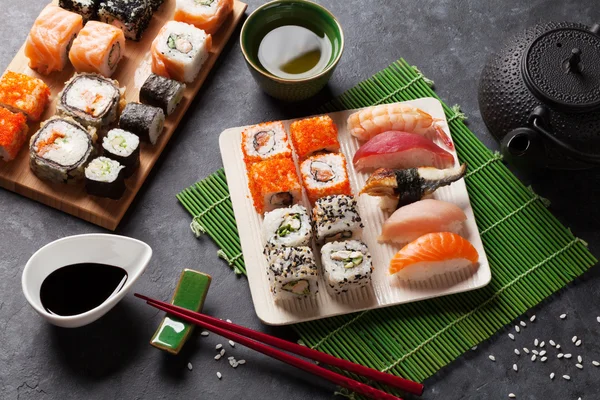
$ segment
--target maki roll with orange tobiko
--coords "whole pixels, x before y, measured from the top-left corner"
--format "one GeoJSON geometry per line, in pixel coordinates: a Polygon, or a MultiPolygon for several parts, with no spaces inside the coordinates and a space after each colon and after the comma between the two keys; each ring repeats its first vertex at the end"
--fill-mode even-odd
{"type": "Polygon", "coordinates": [[[249,187],[252,197],[255,209],[260,214],[277,208],[290,206],[300,201],[302,194],[302,188],[299,181],[294,162],[291,158],[277,158],[263,161],[250,165],[248,171],[249,187]]]}
{"type": "Polygon", "coordinates": [[[242,151],[244,155],[244,160],[247,164],[274,158],[290,158],[292,154],[283,123],[279,121],[275,122],[269,122],[251,126],[245,129],[242,133],[242,151]]]}
{"type": "Polygon", "coordinates": [[[48,104],[51,93],[49,87],[40,79],[23,74],[7,71],[0,80],[0,106],[4,107],[11,111],[16,113],[20,112],[24,114],[32,121],[38,121],[48,104]]]}
{"type": "Polygon", "coordinates": [[[293,145],[299,159],[303,160],[316,153],[324,151],[331,152],[337,152],[340,148],[340,144],[337,137],[338,132],[335,124],[329,116],[325,115],[294,121],[290,126],[290,132],[293,145]]]}
{"type": "Polygon", "coordinates": [[[25,142],[27,138],[28,127],[26,117],[21,113],[14,113],[4,108],[0,107],[0,158],[6,161],[10,161],[14,159],[25,142]]]}
{"type": "Polygon", "coordinates": [[[339,153],[325,153],[310,157],[301,163],[300,169],[304,187],[311,203],[316,202],[319,198],[330,195],[352,195],[346,165],[346,160],[343,154],[339,153]]]}

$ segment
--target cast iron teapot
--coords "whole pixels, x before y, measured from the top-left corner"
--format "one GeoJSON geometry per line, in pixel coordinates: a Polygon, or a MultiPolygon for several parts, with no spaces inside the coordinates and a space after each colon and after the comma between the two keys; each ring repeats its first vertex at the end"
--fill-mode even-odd
{"type": "Polygon", "coordinates": [[[552,22],[536,25],[508,41],[498,53],[490,57],[482,73],[479,85],[479,105],[483,119],[490,132],[501,142],[502,153],[507,161],[518,167],[526,169],[552,168],[559,169],[580,169],[600,165],[600,24],[595,24],[591,28],[581,24],[564,22],[559,23],[552,22]]]}

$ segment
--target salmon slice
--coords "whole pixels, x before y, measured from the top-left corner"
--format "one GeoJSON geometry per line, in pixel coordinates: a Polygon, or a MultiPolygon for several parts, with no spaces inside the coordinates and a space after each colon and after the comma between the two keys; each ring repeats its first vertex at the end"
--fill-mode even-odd
{"type": "Polygon", "coordinates": [[[77,72],[98,73],[109,78],[114,72],[125,50],[125,37],[123,31],[115,26],[100,22],[90,20],[80,32],[73,42],[72,48],[69,52],[69,58],[77,72]]]}
{"type": "Polygon", "coordinates": [[[175,13],[173,19],[176,21],[184,22],[193,25],[209,34],[214,34],[233,10],[233,0],[177,0],[175,13]]]}
{"type": "Polygon", "coordinates": [[[457,270],[476,263],[479,258],[478,252],[470,242],[457,234],[449,232],[439,232],[424,235],[408,244],[395,255],[390,262],[389,273],[394,274],[402,278],[414,280],[424,280],[436,275],[457,270]]]}
{"type": "Polygon", "coordinates": [[[25,55],[29,60],[29,67],[36,70],[40,73],[46,75],[54,71],[62,71],[68,62],[68,51],[71,44],[76,35],[83,28],[83,20],[81,15],[65,10],[57,6],[50,4],[44,8],[36,20],[28,36],[24,51],[25,55]]]}

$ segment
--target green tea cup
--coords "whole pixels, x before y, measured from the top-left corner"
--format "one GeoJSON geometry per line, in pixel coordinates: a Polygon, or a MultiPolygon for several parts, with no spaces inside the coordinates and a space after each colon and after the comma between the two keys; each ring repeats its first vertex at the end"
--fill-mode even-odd
{"type": "Polygon", "coordinates": [[[304,0],[275,0],[259,7],[249,15],[241,30],[240,41],[241,48],[251,74],[265,92],[275,98],[286,101],[300,101],[313,96],[323,88],[329,80],[342,55],[344,44],[344,37],[342,29],[336,18],[325,8],[315,3],[304,0]],[[259,60],[259,48],[263,39],[271,30],[288,25],[294,25],[308,29],[318,35],[325,35],[327,40],[331,43],[331,54],[324,67],[313,75],[295,78],[277,76],[266,69],[259,60]]]}

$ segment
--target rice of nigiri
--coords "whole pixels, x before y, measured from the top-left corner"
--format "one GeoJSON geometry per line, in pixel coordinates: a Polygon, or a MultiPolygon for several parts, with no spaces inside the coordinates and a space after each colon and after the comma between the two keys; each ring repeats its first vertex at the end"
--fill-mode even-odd
{"type": "Polygon", "coordinates": [[[353,164],[358,171],[382,168],[404,169],[422,167],[451,168],[454,164],[454,158],[452,154],[438,146],[431,140],[423,136],[417,134],[398,131],[388,131],[375,136],[359,148],[353,159],[353,164]]]}
{"type": "Polygon", "coordinates": [[[391,260],[389,266],[389,273],[406,280],[426,280],[434,276],[459,270],[477,263],[479,256],[478,252],[470,242],[457,234],[449,232],[438,232],[424,235],[403,247],[391,260]]]}
{"type": "Polygon", "coordinates": [[[29,67],[36,70],[40,73],[46,75],[54,71],[62,71],[68,62],[68,53],[70,45],[77,34],[83,27],[83,19],[81,15],[65,10],[53,4],[49,4],[42,11],[36,20],[27,38],[24,51],[25,56],[29,59],[29,67]]]}
{"type": "Polygon", "coordinates": [[[383,224],[381,234],[378,239],[379,242],[402,243],[408,243],[428,233],[439,232],[447,232],[458,233],[462,230],[463,224],[467,217],[461,208],[454,204],[439,200],[431,199],[425,199],[402,207],[395,211],[383,224]]]}

